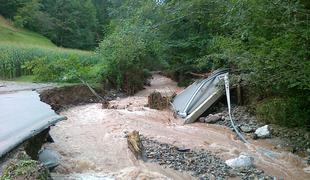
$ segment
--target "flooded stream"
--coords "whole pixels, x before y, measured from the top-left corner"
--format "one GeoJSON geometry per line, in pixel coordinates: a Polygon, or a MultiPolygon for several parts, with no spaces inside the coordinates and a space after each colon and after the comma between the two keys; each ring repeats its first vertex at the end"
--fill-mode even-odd
{"type": "Polygon", "coordinates": [[[245,144],[236,138],[235,134],[227,127],[212,124],[198,123],[183,125],[181,119],[175,119],[172,112],[169,110],[160,111],[152,109],[146,107],[148,95],[155,90],[170,96],[174,92],[179,92],[183,89],[177,87],[176,83],[169,79],[160,75],[154,75],[151,82],[151,86],[131,97],[121,98],[110,102],[111,109],[102,109],[102,104],[91,104],[73,107],[60,113],[69,119],[59,123],[50,130],[55,143],[47,145],[47,147],[58,151],[61,156],[61,164],[56,170],[53,178],[82,179],[168,179],[196,179],[187,172],[180,172],[151,163],[146,163],[136,160],[128,148],[125,133],[136,130],[145,136],[161,142],[194,149],[205,149],[209,150],[224,160],[236,157],[241,153],[245,153],[254,157],[254,163],[257,168],[264,170],[266,174],[286,179],[310,179],[310,175],[303,171],[304,166],[300,158],[290,153],[270,151],[271,145],[265,140],[250,141],[250,145],[245,144]]]}

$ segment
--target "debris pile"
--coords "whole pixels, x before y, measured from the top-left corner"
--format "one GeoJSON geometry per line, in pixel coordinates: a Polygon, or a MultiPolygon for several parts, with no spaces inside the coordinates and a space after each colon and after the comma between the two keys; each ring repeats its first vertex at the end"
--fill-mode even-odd
{"type": "Polygon", "coordinates": [[[265,174],[264,175],[264,171],[257,169],[253,166],[253,161],[252,157],[246,158],[247,161],[250,161],[250,165],[242,168],[232,168],[226,164],[224,160],[221,159],[209,151],[202,149],[198,150],[194,150],[182,147],[182,148],[177,147],[169,144],[159,142],[155,140],[147,138],[148,137],[140,136],[145,150],[145,154],[147,158],[154,162],[158,163],[163,166],[174,169],[180,171],[187,171],[191,172],[193,176],[198,177],[201,179],[225,179],[235,177],[239,177],[239,179],[255,179],[263,178],[267,180],[271,180],[274,178],[265,174]]]}
{"type": "Polygon", "coordinates": [[[148,97],[148,106],[152,109],[162,110],[168,108],[170,104],[170,102],[172,98],[171,97],[161,96],[163,95],[159,92],[155,91],[151,93],[148,97]]]}

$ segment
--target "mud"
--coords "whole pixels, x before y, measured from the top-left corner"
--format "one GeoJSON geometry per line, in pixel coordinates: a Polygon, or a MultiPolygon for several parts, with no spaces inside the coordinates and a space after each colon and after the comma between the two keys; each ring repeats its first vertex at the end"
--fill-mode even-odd
{"type": "Polygon", "coordinates": [[[169,179],[195,179],[190,172],[182,171],[177,171],[171,168],[167,168],[153,163],[146,163],[137,161],[127,146],[127,142],[125,136],[126,132],[137,130],[146,137],[152,138],[158,142],[168,144],[179,147],[186,147],[194,150],[205,149],[217,155],[220,159],[225,160],[239,156],[240,153],[245,153],[253,157],[256,168],[262,170],[268,175],[279,178],[290,179],[310,179],[310,174],[306,173],[303,169],[307,167],[299,157],[288,152],[279,150],[271,151],[272,147],[269,143],[263,140],[259,140],[255,141],[249,140],[251,144],[245,144],[236,138],[234,133],[228,128],[220,125],[212,124],[198,123],[183,125],[182,119],[175,119],[171,110],[156,110],[145,107],[147,104],[147,96],[155,90],[159,92],[164,96],[169,96],[176,92],[183,90],[177,87],[175,82],[160,75],[154,75],[151,86],[131,97],[122,98],[118,98],[109,102],[110,109],[102,109],[102,104],[90,104],[73,107],[63,111],[61,115],[67,116],[69,120],[61,122],[51,129],[51,134],[56,143],[46,146],[57,151],[61,154],[61,165],[56,170],[55,177],[61,177],[81,179],[88,177],[94,177],[98,179],[104,177],[122,179],[141,179],[146,178],[169,179]]]}
{"type": "MultiPolygon", "coordinates": [[[[40,91],[40,95],[41,101],[42,101],[50,105],[51,105],[52,109],[56,111],[59,111],[74,105],[79,105],[89,103],[102,102],[102,100],[98,99],[89,89],[87,86],[83,85],[71,85],[73,86],[58,87],[50,89],[40,91]]],[[[94,90],[102,97],[107,101],[113,99],[117,96],[122,96],[118,93],[111,91],[106,91],[103,89],[98,88],[94,90]]]]}

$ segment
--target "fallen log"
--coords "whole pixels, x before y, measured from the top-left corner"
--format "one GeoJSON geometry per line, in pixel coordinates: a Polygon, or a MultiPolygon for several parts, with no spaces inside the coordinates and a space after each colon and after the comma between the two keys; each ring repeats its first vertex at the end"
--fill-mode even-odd
{"type": "Polygon", "coordinates": [[[141,141],[140,136],[138,131],[134,131],[132,132],[127,135],[127,139],[128,147],[132,152],[136,158],[137,159],[144,159],[143,156],[143,145],[141,141]]]}

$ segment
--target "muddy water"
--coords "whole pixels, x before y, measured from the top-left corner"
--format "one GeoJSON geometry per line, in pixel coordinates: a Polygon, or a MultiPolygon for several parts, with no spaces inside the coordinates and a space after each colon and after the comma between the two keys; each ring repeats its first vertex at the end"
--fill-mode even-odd
{"type": "Polygon", "coordinates": [[[100,104],[92,104],[74,107],[69,109],[61,114],[68,117],[68,120],[61,122],[51,129],[51,134],[55,141],[55,143],[48,146],[58,151],[61,155],[61,165],[57,170],[59,178],[64,174],[70,174],[69,177],[74,178],[86,179],[90,177],[97,179],[107,179],[111,178],[122,179],[146,179],[150,178],[163,179],[194,179],[189,173],[176,171],[169,169],[165,169],[156,164],[144,163],[136,160],[128,149],[125,133],[130,131],[137,130],[142,134],[155,139],[161,142],[169,143],[179,146],[183,146],[191,148],[203,148],[212,151],[222,158],[227,159],[236,157],[241,153],[251,154],[255,159],[255,164],[259,169],[263,169],[267,174],[288,179],[309,179],[310,175],[303,171],[304,166],[299,158],[289,153],[283,152],[275,152],[269,151],[271,145],[263,140],[251,142],[251,145],[246,145],[235,138],[235,134],[225,127],[216,125],[197,123],[186,125],[182,125],[182,120],[174,118],[172,112],[168,110],[162,111],[155,110],[144,107],[147,103],[147,97],[152,91],[156,90],[168,95],[183,90],[176,86],[176,83],[165,77],[158,75],[154,75],[151,86],[131,97],[119,99],[111,102],[110,105],[114,109],[102,109],[100,104]]]}

